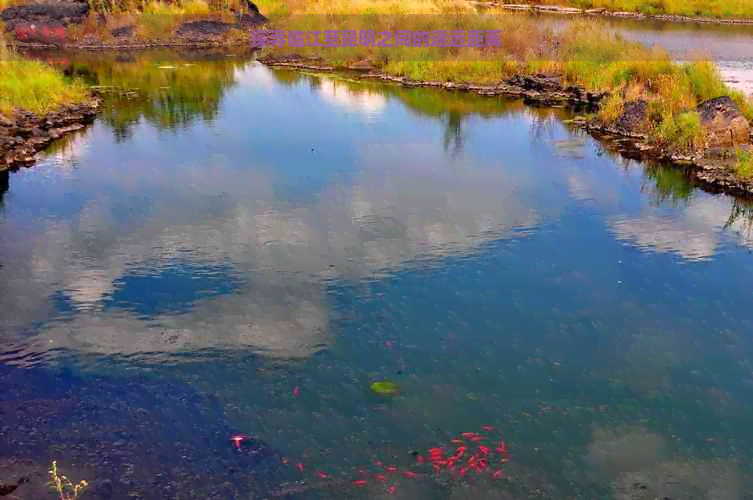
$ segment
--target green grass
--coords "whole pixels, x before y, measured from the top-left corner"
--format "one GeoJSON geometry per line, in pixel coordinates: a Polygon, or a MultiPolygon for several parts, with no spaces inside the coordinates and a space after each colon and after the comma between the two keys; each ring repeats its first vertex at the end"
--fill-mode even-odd
{"type": "Polygon", "coordinates": [[[753,3],[749,0],[532,0],[508,0],[504,3],[523,3],[535,5],[554,5],[580,8],[584,9],[601,8],[611,11],[631,12],[655,15],[659,14],[717,18],[722,19],[753,19],[753,3]]]}
{"type": "Polygon", "coordinates": [[[0,114],[11,115],[16,108],[37,113],[43,113],[55,110],[65,105],[81,102],[87,99],[89,95],[87,88],[80,82],[67,80],[62,73],[40,62],[18,58],[0,41],[0,114]]]}
{"type": "Polygon", "coordinates": [[[737,154],[735,169],[736,173],[741,177],[748,179],[753,178],[753,154],[750,150],[738,149],[737,154]]]}

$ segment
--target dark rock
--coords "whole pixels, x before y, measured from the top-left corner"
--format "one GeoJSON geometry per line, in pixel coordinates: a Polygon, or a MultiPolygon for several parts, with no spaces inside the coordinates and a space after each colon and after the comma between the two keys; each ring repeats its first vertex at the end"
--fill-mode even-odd
{"type": "Polygon", "coordinates": [[[614,125],[619,131],[630,133],[645,133],[649,125],[648,116],[648,103],[642,99],[626,102],[623,107],[623,111],[616,121],[614,125]]]}
{"type": "Polygon", "coordinates": [[[538,75],[529,76],[527,75],[516,75],[507,80],[508,84],[520,87],[526,91],[546,92],[561,91],[563,88],[560,78],[556,76],[538,75]]]}
{"type": "Polygon", "coordinates": [[[257,9],[257,12],[253,14],[244,14],[239,17],[238,21],[236,26],[241,29],[246,29],[258,26],[267,22],[267,18],[263,15],[259,14],[257,9]]]}
{"type": "Polygon", "coordinates": [[[49,2],[33,3],[10,6],[0,12],[0,18],[5,24],[6,31],[13,32],[20,26],[27,26],[31,29],[41,29],[46,26],[50,29],[67,26],[69,24],[80,24],[85,20],[89,12],[89,3],[79,2],[61,1],[59,2],[49,2]]]}
{"type": "Polygon", "coordinates": [[[735,102],[728,96],[721,96],[699,103],[697,109],[703,126],[706,132],[707,144],[708,148],[721,147],[732,147],[750,142],[751,129],[749,121],[744,116],[735,102]]]}
{"type": "Polygon", "coordinates": [[[177,36],[188,37],[198,37],[217,36],[226,33],[233,25],[225,22],[212,20],[187,21],[179,26],[175,33],[177,36]]]}
{"type": "Polygon", "coordinates": [[[131,25],[129,26],[125,26],[113,29],[111,33],[113,37],[120,38],[130,37],[134,32],[135,27],[131,25]]]}
{"type": "Polygon", "coordinates": [[[101,104],[99,100],[95,100],[90,103],[67,107],[59,111],[40,116],[31,113],[20,111],[16,112],[12,118],[3,117],[5,126],[0,126],[0,171],[10,168],[29,164],[35,161],[36,153],[48,146],[52,141],[81,128],[85,125],[91,123],[98,112],[101,104]]]}
{"type": "Polygon", "coordinates": [[[0,482],[0,496],[9,496],[14,492],[22,485],[28,481],[28,478],[22,476],[22,477],[15,482],[9,483],[0,482]]]}

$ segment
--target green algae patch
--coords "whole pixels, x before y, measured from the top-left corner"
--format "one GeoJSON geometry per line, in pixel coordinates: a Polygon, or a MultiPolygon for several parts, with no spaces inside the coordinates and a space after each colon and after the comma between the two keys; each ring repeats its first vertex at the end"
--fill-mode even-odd
{"type": "Polygon", "coordinates": [[[400,393],[400,388],[398,384],[394,382],[386,380],[378,380],[370,383],[369,387],[372,393],[378,396],[383,397],[394,397],[400,393]]]}

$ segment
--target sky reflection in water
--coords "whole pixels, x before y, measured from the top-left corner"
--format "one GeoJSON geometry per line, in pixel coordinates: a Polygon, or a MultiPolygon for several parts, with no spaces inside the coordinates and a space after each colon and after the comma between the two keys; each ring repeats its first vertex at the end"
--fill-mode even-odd
{"type": "MultiPolygon", "coordinates": [[[[431,429],[460,431],[528,409],[540,413],[542,406],[618,406],[617,421],[537,418],[512,426],[518,459],[567,486],[567,477],[583,487],[606,455],[648,456],[639,466],[653,467],[660,462],[746,455],[752,440],[743,422],[750,416],[749,299],[751,233],[745,223],[745,205],[692,190],[675,174],[617,162],[589,139],[573,136],[551,113],[530,111],[514,104],[419,91],[375,87],[272,71],[254,64],[222,70],[210,113],[185,110],[171,129],[151,107],[127,117],[111,114],[33,168],[12,174],[0,214],[0,314],[6,363],[62,349],[76,356],[124,356],[134,366],[159,362],[225,400],[236,422],[315,459],[343,464],[373,442],[406,448],[430,445],[437,436],[431,429]],[[405,395],[386,407],[377,405],[361,392],[375,373],[399,380],[405,395]],[[283,369],[264,368],[246,356],[256,352],[287,363],[283,369]],[[225,355],[198,356],[208,349],[219,349],[225,355]],[[294,385],[303,389],[301,398],[289,397],[294,385]],[[744,215],[724,228],[735,209],[744,215]]],[[[609,481],[625,482],[632,464],[600,471],[609,481]]],[[[697,468],[735,474],[733,465],[703,462],[697,468]]],[[[702,487],[734,496],[735,480],[702,487]]]]}

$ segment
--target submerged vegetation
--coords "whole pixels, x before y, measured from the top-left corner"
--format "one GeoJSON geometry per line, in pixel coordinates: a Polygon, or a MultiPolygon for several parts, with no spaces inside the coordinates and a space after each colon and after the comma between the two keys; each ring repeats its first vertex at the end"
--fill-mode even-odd
{"type": "Polygon", "coordinates": [[[29,60],[19,57],[0,40],[0,115],[11,115],[15,109],[21,109],[32,112],[45,113],[67,105],[84,101],[88,96],[88,89],[80,82],[66,79],[62,73],[41,62],[29,60]]]}
{"type": "Polygon", "coordinates": [[[56,462],[53,461],[50,471],[51,481],[51,485],[60,500],[77,500],[88,485],[87,481],[81,480],[78,484],[73,484],[66,476],[59,474],[56,462]]]}

